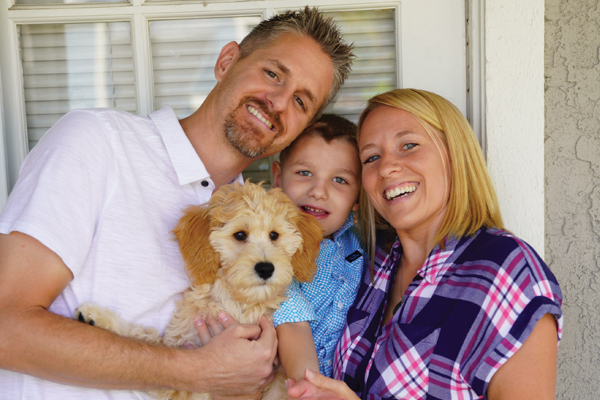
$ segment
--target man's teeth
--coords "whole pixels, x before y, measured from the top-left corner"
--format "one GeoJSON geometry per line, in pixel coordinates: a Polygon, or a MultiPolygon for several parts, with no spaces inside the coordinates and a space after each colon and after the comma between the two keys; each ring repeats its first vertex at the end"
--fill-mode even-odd
{"type": "Polygon", "coordinates": [[[254,107],[250,106],[247,107],[247,108],[249,112],[253,114],[255,116],[262,122],[270,128],[268,129],[273,129],[273,125],[260,114],[254,107]]]}
{"type": "Polygon", "coordinates": [[[412,185],[408,186],[405,186],[401,188],[399,188],[391,189],[385,192],[385,197],[386,195],[387,200],[391,200],[397,197],[400,197],[411,193],[415,191],[418,186],[419,185],[412,185]]]}
{"type": "Polygon", "coordinates": [[[310,207],[306,206],[302,207],[307,211],[308,211],[316,213],[321,213],[325,214],[328,212],[326,211],[321,209],[317,209],[310,207]]]}

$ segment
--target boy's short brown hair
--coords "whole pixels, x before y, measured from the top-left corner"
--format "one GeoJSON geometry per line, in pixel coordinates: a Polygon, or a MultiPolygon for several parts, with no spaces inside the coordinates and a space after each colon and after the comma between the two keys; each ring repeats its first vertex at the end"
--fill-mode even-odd
{"type": "Polygon", "coordinates": [[[315,136],[320,137],[329,143],[335,139],[344,140],[354,146],[358,155],[357,128],[356,124],[341,116],[334,114],[323,114],[318,120],[307,127],[291,144],[281,151],[279,157],[282,168],[286,160],[292,152],[294,147],[300,139],[306,136],[315,136]]]}

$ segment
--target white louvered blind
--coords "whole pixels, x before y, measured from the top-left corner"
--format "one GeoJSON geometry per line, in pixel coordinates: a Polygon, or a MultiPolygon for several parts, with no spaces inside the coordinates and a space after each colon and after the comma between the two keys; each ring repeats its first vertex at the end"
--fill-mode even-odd
{"type": "Polygon", "coordinates": [[[395,11],[391,9],[381,10],[347,11],[326,13],[327,16],[332,16],[338,23],[347,41],[355,44],[355,54],[358,58],[353,62],[352,72],[332,103],[327,107],[326,112],[339,114],[356,123],[369,98],[376,94],[395,89],[397,85],[396,70],[396,34],[395,11]]]}
{"type": "Polygon", "coordinates": [[[19,40],[23,74],[29,145],[30,150],[48,129],[63,115],[71,110],[79,108],[109,107],[136,113],[136,95],[131,40],[130,26],[128,22],[112,22],[106,23],[19,25],[19,40]]]}
{"type": "Polygon", "coordinates": [[[260,20],[260,17],[244,17],[174,20],[150,21],[150,35],[154,82],[154,109],[159,109],[166,104],[172,107],[179,118],[187,117],[199,107],[217,82],[214,76],[214,65],[222,47],[229,42],[234,41],[240,42],[260,20]]]}
{"type": "Polygon", "coordinates": [[[43,5],[66,4],[81,4],[102,3],[117,3],[128,2],[128,0],[15,0],[15,4],[20,5],[43,5]]]}

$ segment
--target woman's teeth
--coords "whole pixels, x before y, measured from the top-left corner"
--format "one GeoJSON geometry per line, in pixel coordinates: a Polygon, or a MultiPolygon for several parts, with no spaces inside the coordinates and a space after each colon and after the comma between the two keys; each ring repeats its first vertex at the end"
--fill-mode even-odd
{"type": "Polygon", "coordinates": [[[253,114],[255,116],[262,122],[271,129],[273,128],[273,125],[260,114],[254,107],[250,106],[247,107],[247,108],[249,112],[253,114]]]}
{"type": "Polygon", "coordinates": [[[391,189],[385,192],[385,196],[388,201],[398,197],[401,197],[409,194],[413,192],[417,189],[418,185],[411,185],[409,186],[403,186],[405,187],[391,189]]]}

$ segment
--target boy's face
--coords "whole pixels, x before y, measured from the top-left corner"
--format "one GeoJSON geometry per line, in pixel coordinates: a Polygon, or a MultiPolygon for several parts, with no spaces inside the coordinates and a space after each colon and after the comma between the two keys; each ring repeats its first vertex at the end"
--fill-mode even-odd
{"type": "Polygon", "coordinates": [[[283,168],[276,162],[273,167],[275,186],[281,187],[284,192],[300,210],[316,217],[328,237],[340,228],[345,222],[351,211],[358,208],[357,201],[360,187],[361,171],[357,150],[345,140],[336,139],[328,143],[319,136],[305,136],[297,142],[288,157],[283,168]]]}

